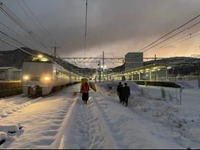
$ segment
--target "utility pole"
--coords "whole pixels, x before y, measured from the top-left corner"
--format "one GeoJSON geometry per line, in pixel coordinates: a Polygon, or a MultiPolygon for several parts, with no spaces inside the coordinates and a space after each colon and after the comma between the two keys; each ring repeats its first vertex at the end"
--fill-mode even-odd
{"type": "Polygon", "coordinates": [[[198,88],[200,88],[200,63],[198,63],[198,88]]]}
{"type": "Polygon", "coordinates": [[[99,69],[98,67],[99,78],[99,82],[101,82],[101,61],[99,61],[98,63],[99,69]]]}
{"type": "Polygon", "coordinates": [[[62,48],[57,46],[56,47],[57,43],[56,41],[55,44],[55,46],[54,47],[52,45],[52,48],[54,48],[54,54],[55,59],[56,58],[57,52],[57,48],[62,48]]]}
{"type": "MultiPolygon", "coordinates": [[[[87,10],[88,4],[88,0],[86,0],[86,6],[85,19],[85,31],[84,44],[84,58],[85,58],[87,47],[87,10]]],[[[84,68],[85,66],[85,61],[84,63],[84,68]]]]}
{"type": "Polygon", "coordinates": [[[103,58],[102,62],[103,60],[103,66],[102,71],[103,81],[104,79],[104,50],[103,53],[103,58]]]}

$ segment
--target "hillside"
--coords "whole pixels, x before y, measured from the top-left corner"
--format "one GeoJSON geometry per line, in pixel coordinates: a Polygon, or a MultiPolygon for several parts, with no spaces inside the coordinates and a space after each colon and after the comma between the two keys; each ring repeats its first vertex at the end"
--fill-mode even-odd
{"type": "Polygon", "coordinates": [[[163,65],[166,64],[170,65],[185,64],[189,64],[196,63],[200,62],[200,59],[199,58],[189,57],[168,57],[170,58],[165,58],[161,59],[153,60],[145,62],[144,61],[144,65],[148,65],[156,63],[159,64],[163,65]]]}
{"type": "Polygon", "coordinates": [[[47,56],[51,58],[56,62],[68,70],[69,70],[73,72],[81,74],[85,74],[89,75],[95,72],[94,68],[93,70],[89,68],[80,68],[69,63],[59,58],[55,58],[51,55],[43,53],[39,51],[30,49],[28,48],[23,48],[25,47],[22,48],[24,51],[21,50],[19,49],[6,51],[0,51],[0,67],[7,67],[12,66],[17,68],[20,69],[22,68],[22,65],[24,61],[31,59],[32,55],[28,54],[29,53],[33,54],[37,55],[38,54],[42,54],[47,56]],[[29,52],[27,53],[25,52],[29,52]]]}
{"type": "MultiPolygon", "coordinates": [[[[31,55],[24,52],[22,50],[16,49],[17,50],[4,51],[0,51],[0,67],[6,67],[11,66],[15,67],[19,69],[21,69],[23,62],[31,56],[31,55]]],[[[34,54],[37,54],[38,52],[39,51],[29,49],[27,48],[22,48],[25,50],[34,54]]]]}
{"type": "MultiPolygon", "coordinates": [[[[28,52],[28,53],[25,52],[19,49],[7,51],[0,51],[0,67],[4,67],[13,66],[21,70],[23,62],[29,59],[32,57],[29,53],[35,54],[35,55],[39,54],[39,53],[47,56],[51,58],[66,69],[76,73],[87,75],[91,75],[95,73],[96,71],[96,69],[84,68],[80,68],[63,60],[60,58],[55,58],[51,55],[40,52],[36,50],[34,50],[27,48],[20,48],[22,49],[28,52]]],[[[173,66],[172,69],[169,70],[169,74],[197,74],[200,61],[200,59],[199,58],[187,57],[169,57],[171,58],[166,58],[157,60],[153,60],[146,62],[144,62],[144,66],[152,64],[169,65],[173,66]]],[[[112,68],[109,69],[110,72],[122,72],[124,69],[124,63],[123,65],[112,68]]]]}

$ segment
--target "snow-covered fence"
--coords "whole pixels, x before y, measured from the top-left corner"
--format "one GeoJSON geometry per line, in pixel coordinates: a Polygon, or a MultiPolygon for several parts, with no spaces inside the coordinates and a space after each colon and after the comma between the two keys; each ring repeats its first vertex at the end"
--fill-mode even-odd
{"type": "Polygon", "coordinates": [[[159,87],[146,87],[142,86],[141,89],[140,94],[137,96],[143,96],[150,99],[167,100],[173,101],[174,100],[175,100],[181,104],[182,92],[183,89],[181,88],[175,88],[159,87]]]}

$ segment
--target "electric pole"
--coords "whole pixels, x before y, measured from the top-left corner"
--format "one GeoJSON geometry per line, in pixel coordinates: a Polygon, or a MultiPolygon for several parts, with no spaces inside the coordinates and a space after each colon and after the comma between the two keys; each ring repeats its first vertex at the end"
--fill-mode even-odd
{"type": "Polygon", "coordinates": [[[55,46],[53,47],[52,45],[52,48],[54,48],[54,56],[56,59],[57,52],[57,48],[62,48],[57,46],[57,42],[55,42],[55,46]]]}
{"type": "Polygon", "coordinates": [[[103,64],[102,68],[103,66],[102,71],[103,81],[104,79],[104,69],[105,65],[104,60],[104,50],[103,53],[103,64]]]}
{"type": "Polygon", "coordinates": [[[99,61],[98,63],[99,69],[98,67],[99,78],[99,82],[101,82],[101,61],[99,61]]]}
{"type": "MultiPolygon", "coordinates": [[[[87,10],[88,4],[88,0],[86,0],[86,6],[85,19],[85,31],[84,44],[84,58],[85,58],[87,47],[87,10]]],[[[85,61],[84,63],[84,68],[85,66],[85,61]]]]}
{"type": "Polygon", "coordinates": [[[200,63],[198,63],[198,88],[200,88],[200,63]]]}

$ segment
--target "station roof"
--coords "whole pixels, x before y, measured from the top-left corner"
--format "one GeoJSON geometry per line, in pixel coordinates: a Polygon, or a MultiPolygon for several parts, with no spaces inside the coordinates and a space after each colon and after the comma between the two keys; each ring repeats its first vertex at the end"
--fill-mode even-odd
{"type": "MultiPolygon", "coordinates": [[[[158,64],[152,64],[150,65],[143,66],[128,70],[121,72],[123,74],[133,73],[144,72],[149,70],[154,71],[158,71],[162,69],[165,69],[170,66],[158,64]]],[[[110,73],[113,74],[117,74],[115,73],[110,73]]]]}
{"type": "Polygon", "coordinates": [[[137,72],[139,72],[147,70],[153,70],[166,69],[167,66],[158,64],[153,64],[149,65],[143,66],[128,70],[124,71],[124,73],[137,72]]]}
{"type": "Polygon", "coordinates": [[[10,69],[21,70],[14,67],[10,66],[11,67],[0,67],[0,70],[8,70],[10,69]]]}

